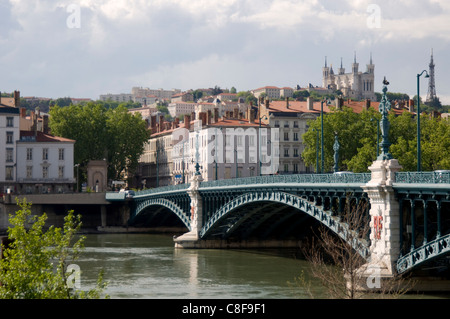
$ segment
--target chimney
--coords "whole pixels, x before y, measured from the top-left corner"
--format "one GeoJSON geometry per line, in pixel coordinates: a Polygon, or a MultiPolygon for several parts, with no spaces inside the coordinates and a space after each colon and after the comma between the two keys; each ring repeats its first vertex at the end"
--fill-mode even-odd
{"type": "Polygon", "coordinates": [[[195,112],[191,112],[191,118],[190,116],[191,120],[195,120],[196,118],[196,116],[195,112]]]}
{"type": "Polygon", "coordinates": [[[311,111],[312,110],[314,110],[313,103],[314,105],[313,99],[310,97],[308,97],[307,100],[307,109],[311,111]]]}
{"type": "Polygon", "coordinates": [[[412,112],[410,113],[414,112],[414,100],[410,99],[409,102],[408,109],[409,107],[409,112],[412,112]]]}
{"type": "MultiPolygon", "coordinates": [[[[151,118],[151,127],[152,131],[154,131],[155,131],[156,127],[156,115],[152,115],[151,118]]],[[[153,132],[151,132],[153,133],[155,132],[153,132]]]]}
{"type": "Polygon", "coordinates": [[[206,125],[206,113],[204,112],[200,112],[199,115],[199,120],[201,120],[202,127],[206,125]]]}
{"type": "Polygon", "coordinates": [[[286,104],[286,108],[289,109],[289,97],[287,97],[285,98],[286,104]]]}
{"type": "Polygon", "coordinates": [[[165,128],[164,119],[164,115],[160,115],[159,118],[159,123],[160,131],[163,131],[165,128]]]}
{"type": "Polygon", "coordinates": [[[21,106],[20,111],[20,116],[21,118],[25,118],[26,116],[26,108],[22,108],[21,106]]]}
{"type": "Polygon", "coordinates": [[[43,133],[48,134],[49,132],[49,126],[48,128],[49,120],[48,115],[44,115],[43,118],[43,129],[42,127],[43,133]]]}
{"type": "Polygon", "coordinates": [[[18,108],[19,106],[20,108],[20,91],[14,91],[14,106],[18,108]]]}
{"type": "Polygon", "coordinates": [[[191,116],[189,115],[184,115],[184,126],[187,130],[191,130],[190,129],[191,116]]]}
{"type": "Polygon", "coordinates": [[[212,116],[211,110],[207,110],[206,124],[209,125],[211,124],[211,120],[212,116]]]}
{"type": "Polygon", "coordinates": [[[219,110],[218,108],[214,108],[214,123],[217,123],[218,121],[219,116],[218,112],[219,114],[219,110]]]}
{"type": "Polygon", "coordinates": [[[266,97],[265,101],[265,105],[268,110],[269,107],[269,102],[270,102],[268,97],[266,97]]]}
{"type": "Polygon", "coordinates": [[[255,110],[251,108],[249,110],[249,123],[254,123],[255,117],[255,110]]]}

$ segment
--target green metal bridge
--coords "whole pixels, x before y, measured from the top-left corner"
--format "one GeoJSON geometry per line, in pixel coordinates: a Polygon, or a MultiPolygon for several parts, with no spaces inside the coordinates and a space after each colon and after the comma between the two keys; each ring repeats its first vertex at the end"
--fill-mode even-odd
{"type": "MultiPolygon", "coordinates": [[[[371,174],[316,174],[278,175],[200,182],[195,188],[190,183],[139,191],[131,198],[126,198],[125,193],[106,193],[106,201],[128,201],[131,211],[129,225],[140,226],[153,226],[176,223],[184,225],[189,232],[195,231],[199,240],[217,239],[228,240],[245,240],[255,238],[262,240],[272,238],[283,239],[287,238],[309,236],[311,228],[323,225],[345,239],[349,230],[343,218],[346,206],[360,207],[360,212],[368,223],[373,223],[373,206],[373,200],[378,200],[377,207],[384,204],[378,199],[370,198],[366,187],[371,180],[371,174]],[[194,218],[195,211],[201,215],[194,218]]],[[[395,242],[398,246],[395,266],[398,273],[404,273],[413,269],[426,266],[439,270],[449,270],[450,252],[450,172],[396,172],[391,186],[398,206],[395,217],[388,218],[388,208],[383,215],[384,221],[395,225],[375,228],[381,225],[372,225],[370,236],[363,236],[353,240],[351,244],[364,258],[371,259],[371,245],[380,238],[373,232],[396,229],[393,233],[386,233],[386,240],[395,242]]]]}

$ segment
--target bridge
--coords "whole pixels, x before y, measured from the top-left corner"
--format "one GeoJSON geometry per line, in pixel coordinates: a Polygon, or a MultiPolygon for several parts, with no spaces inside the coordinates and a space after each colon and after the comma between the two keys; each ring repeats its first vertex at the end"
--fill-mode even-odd
{"type": "Polygon", "coordinates": [[[177,247],[193,248],[208,247],[208,243],[216,241],[226,242],[256,239],[262,241],[274,238],[281,240],[306,236],[312,225],[323,225],[345,239],[349,230],[343,218],[347,204],[362,207],[359,213],[366,215],[371,230],[369,235],[352,242],[353,247],[369,262],[381,263],[388,273],[404,273],[423,265],[443,270],[448,269],[450,246],[450,172],[400,172],[395,160],[378,162],[385,171],[379,171],[380,165],[373,165],[373,173],[357,174],[308,174],[263,176],[203,182],[200,175],[191,183],[140,191],[128,200],[123,193],[106,193],[107,201],[129,201],[131,209],[129,225],[156,225],[163,222],[174,223],[174,219],[184,225],[189,232],[174,239],[177,247]]]}
{"type": "MultiPolygon", "coordinates": [[[[224,246],[237,242],[257,240],[262,243],[275,239],[285,241],[309,236],[312,228],[323,226],[348,242],[367,261],[360,271],[368,277],[373,273],[369,269],[378,269],[381,277],[390,277],[420,269],[426,269],[437,277],[445,272],[448,280],[450,260],[450,171],[422,172],[401,172],[402,168],[389,152],[389,122],[387,116],[391,106],[386,96],[387,88],[384,80],[383,94],[379,109],[382,114],[380,125],[382,140],[380,144],[381,153],[368,169],[372,173],[360,174],[345,173],[323,174],[275,175],[203,182],[197,157],[196,170],[190,184],[182,184],[137,192],[133,198],[126,198],[124,193],[107,193],[106,201],[129,201],[131,214],[128,224],[137,225],[177,222],[185,226],[188,232],[174,239],[176,247],[191,248],[202,248],[224,246]],[[362,225],[350,226],[353,221],[346,219],[349,211],[353,210],[361,217],[362,225]],[[362,229],[370,229],[367,233],[362,229]]],[[[447,288],[450,281],[446,280],[447,288]]]]}

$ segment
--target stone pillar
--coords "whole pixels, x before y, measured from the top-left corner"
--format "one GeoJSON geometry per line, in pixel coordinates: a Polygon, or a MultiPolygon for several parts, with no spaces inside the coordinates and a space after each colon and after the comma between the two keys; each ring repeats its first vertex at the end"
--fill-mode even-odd
{"type": "Polygon", "coordinates": [[[175,243],[175,247],[180,248],[192,248],[196,247],[196,243],[199,239],[199,233],[203,225],[203,216],[202,201],[201,196],[199,192],[200,184],[203,180],[202,176],[195,173],[191,181],[191,184],[187,191],[191,199],[191,211],[190,222],[191,230],[187,233],[180,236],[174,239],[175,243]]]}
{"type": "Polygon", "coordinates": [[[400,253],[400,217],[399,204],[395,197],[393,186],[393,182],[395,182],[395,173],[401,170],[401,167],[396,159],[390,159],[388,160],[377,160],[369,168],[371,171],[371,179],[363,188],[368,195],[371,204],[370,213],[371,220],[370,223],[371,230],[370,235],[370,259],[366,265],[361,270],[367,275],[372,275],[375,268],[381,277],[393,277],[396,272],[395,265],[400,253]]]}

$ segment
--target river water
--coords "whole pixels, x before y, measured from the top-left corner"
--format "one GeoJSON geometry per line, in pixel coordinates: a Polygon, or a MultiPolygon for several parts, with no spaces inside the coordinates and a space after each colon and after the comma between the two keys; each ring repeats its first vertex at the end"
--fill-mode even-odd
{"type": "MultiPolygon", "coordinates": [[[[219,250],[205,249],[195,250],[174,248],[173,238],[165,235],[143,234],[88,234],[85,243],[85,248],[77,263],[81,271],[80,282],[82,291],[93,287],[100,270],[104,269],[104,278],[108,283],[105,293],[113,299],[140,299],[145,298],[198,299],[205,298],[236,299],[299,298],[303,299],[311,297],[296,278],[307,272],[309,265],[307,261],[297,258],[299,250],[219,250]]],[[[315,295],[321,291],[320,283],[314,282],[314,278],[305,278],[312,281],[315,295]]]]}

